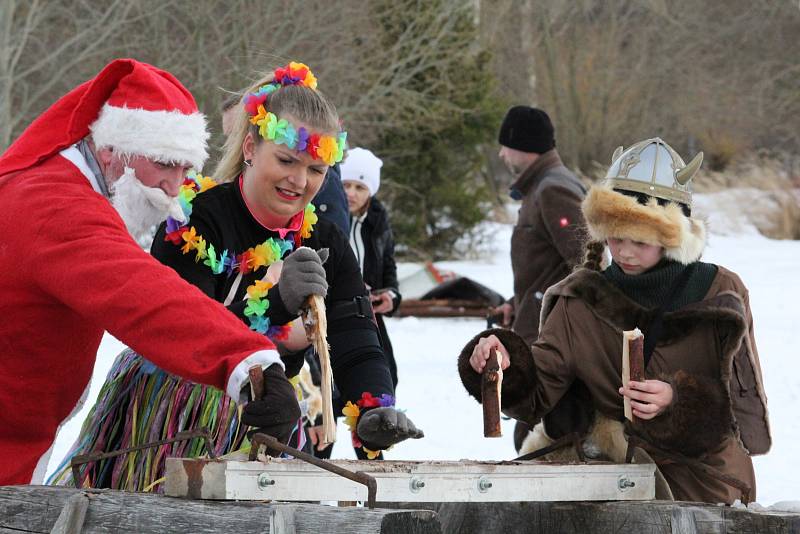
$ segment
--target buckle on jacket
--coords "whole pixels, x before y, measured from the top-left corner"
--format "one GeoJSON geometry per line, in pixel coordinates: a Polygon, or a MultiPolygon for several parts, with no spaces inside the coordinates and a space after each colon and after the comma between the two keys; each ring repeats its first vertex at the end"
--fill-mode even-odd
{"type": "Polygon", "coordinates": [[[371,317],[371,306],[369,302],[366,297],[359,295],[354,297],[354,301],[356,309],[356,317],[363,318],[367,318],[371,317]]]}

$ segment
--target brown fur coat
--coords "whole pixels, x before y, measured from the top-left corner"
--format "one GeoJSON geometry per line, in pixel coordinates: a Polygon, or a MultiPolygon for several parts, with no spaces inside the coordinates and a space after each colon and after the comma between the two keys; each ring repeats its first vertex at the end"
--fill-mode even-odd
{"type": "MultiPolygon", "coordinates": [[[[768,419],[746,290],[737,275],[721,267],[704,301],[664,314],[664,331],[646,370],[648,378],[658,378],[673,384],[674,404],[658,418],[632,426],[632,431],[652,444],[699,460],[754,487],[755,481],[748,453],[765,453],[771,444],[768,419]]],[[[622,332],[647,323],[651,312],[634,303],[596,271],[580,270],[549,290],[543,302],[542,327],[538,341],[529,347],[511,331],[495,330],[482,333],[466,345],[459,359],[459,371],[465,387],[476,399],[480,399],[480,377],[469,367],[468,359],[479,338],[491,333],[497,334],[511,354],[511,367],[505,372],[502,405],[504,413],[534,425],[562,399],[577,380],[584,384],[592,403],[579,404],[580,416],[571,415],[560,423],[566,428],[577,421],[583,434],[593,426],[595,410],[612,421],[623,420],[623,402],[617,390],[621,385],[621,360],[622,332]]],[[[738,492],[684,466],[659,464],[677,499],[728,503],[740,497],[738,492]]]]}

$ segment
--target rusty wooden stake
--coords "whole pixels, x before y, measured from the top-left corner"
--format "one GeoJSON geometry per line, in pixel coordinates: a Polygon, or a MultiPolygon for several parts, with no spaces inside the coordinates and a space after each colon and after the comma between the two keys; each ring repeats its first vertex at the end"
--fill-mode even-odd
{"type": "Polygon", "coordinates": [[[155,447],[196,438],[203,438],[208,454],[211,459],[216,458],[211,436],[210,432],[206,427],[188,431],[183,431],[176,433],[174,437],[167,439],[150,442],[143,444],[119,450],[107,452],[99,452],[97,451],[82,455],[76,455],[70,461],[75,487],[82,487],[79,467],[82,465],[113,457],[119,456],[131,452],[155,447]]]}
{"type": "Polygon", "coordinates": [[[251,395],[253,400],[261,400],[264,395],[264,386],[263,371],[260,365],[253,365],[248,371],[250,381],[251,395]]]}
{"type": "Polygon", "coordinates": [[[492,349],[491,354],[482,373],[482,382],[481,386],[483,413],[484,431],[484,437],[501,437],[502,433],[500,423],[501,399],[503,371],[501,365],[502,357],[499,351],[492,349]]]}
{"type": "Polygon", "coordinates": [[[260,447],[263,445],[270,449],[285,453],[323,469],[366,486],[368,491],[368,497],[367,504],[370,509],[374,509],[377,492],[377,482],[375,478],[362,471],[353,472],[327,461],[315,457],[311,455],[283,444],[275,438],[267,434],[257,433],[251,439],[251,449],[249,455],[249,461],[256,461],[260,447]]]}
{"type": "MultiPolygon", "coordinates": [[[[645,380],[644,360],[643,355],[644,336],[638,328],[631,331],[623,331],[623,338],[622,365],[622,382],[623,386],[627,386],[630,381],[634,381],[641,382],[645,380]]],[[[633,422],[634,418],[632,411],[630,398],[624,397],[624,414],[627,419],[633,422]]]]}
{"type": "Polygon", "coordinates": [[[580,462],[587,462],[583,448],[583,441],[578,433],[571,433],[563,436],[555,441],[550,445],[518,457],[512,461],[526,461],[533,460],[570,445],[573,447],[580,462]]]}

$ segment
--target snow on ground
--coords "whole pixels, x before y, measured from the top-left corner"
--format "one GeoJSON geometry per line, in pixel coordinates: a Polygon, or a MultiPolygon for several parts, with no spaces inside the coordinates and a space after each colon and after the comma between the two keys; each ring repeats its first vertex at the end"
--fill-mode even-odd
{"type": "MultiPolygon", "coordinates": [[[[776,241],[749,234],[741,237],[712,236],[704,260],[724,265],[738,273],[749,288],[758,345],[770,407],[774,446],[768,455],[755,458],[759,503],[767,505],[780,501],[800,501],[800,468],[791,451],[800,441],[800,422],[795,411],[800,402],[800,365],[793,335],[800,324],[800,286],[796,278],[800,261],[800,242],[776,241]]],[[[456,373],[456,357],[465,343],[486,326],[484,320],[460,318],[452,319],[388,318],[387,323],[399,366],[398,404],[426,434],[425,439],[403,442],[387,453],[387,459],[496,460],[513,458],[512,421],[503,422],[503,438],[487,439],[482,437],[482,414],[479,404],[467,396],[456,373]]],[[[438,267],[452,270],[486,285],[508,297],[513,291],[509,260],[510,226],[497,226],[492,252],[479,261],[437,263],[438,267]]],[[[89,399],[95,399],[111,363],[123,346],[107,334],[100,348],[89,399]]],[[[63,428],[58,437],[48,473],[52,473],[76,437],[88,409],[88,403],[83,411],[63,428]]],[[[334,453],[335,458],[355,458],[346,429],[340,423],[334,453]]]]}

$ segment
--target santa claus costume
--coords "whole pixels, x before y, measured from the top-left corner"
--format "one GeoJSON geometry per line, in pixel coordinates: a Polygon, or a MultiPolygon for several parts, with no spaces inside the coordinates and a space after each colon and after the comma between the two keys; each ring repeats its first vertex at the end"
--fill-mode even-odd
{"type": "Polygon", "coordinates": [[[42,479],[58,428],[79,408],[87,389],[104,329],[166,370],[223,389],[237,399],[252,364],[267,366],[280,361],[271,341],[249,330],[220,304],[216,303],[144,252],[131,238],[124,223],[103,193],[102,176],[98,177],[77,145],[90,134],[97,148],[111,147],[123,154],[144,156],[153,161],[189,163],[200,167],[207,156],[205,121],[190,93],[171,74],[128,58],[111,62],[96,77],[75,88],[37,118],[0,159],[0,255],[6,267],[0,279],[0,406],[0,485],[34,483],[42,479]],[[203,321],[186,316],[189,309],[203,321]]]}

